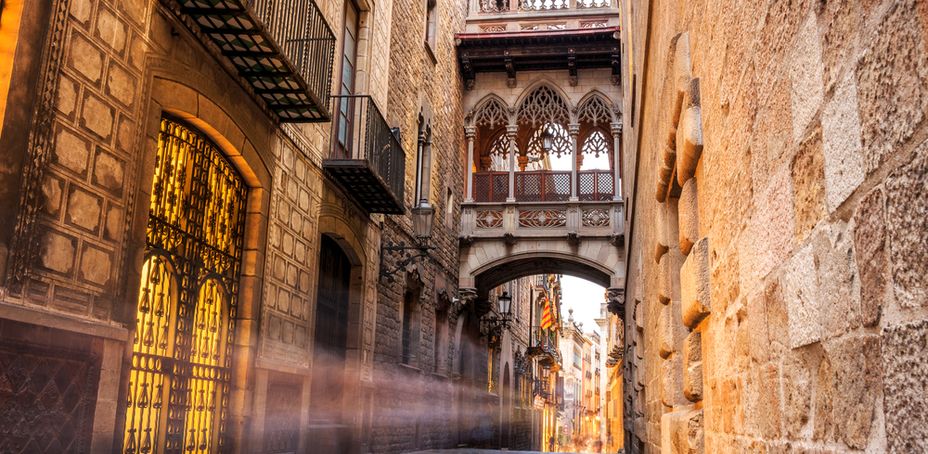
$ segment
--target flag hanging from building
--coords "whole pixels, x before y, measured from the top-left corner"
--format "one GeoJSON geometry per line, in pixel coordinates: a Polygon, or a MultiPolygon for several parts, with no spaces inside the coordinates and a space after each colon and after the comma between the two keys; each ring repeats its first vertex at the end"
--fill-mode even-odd
{"type": "Polygon", "coordinates": [[[545,299],[540,327],[544,330],[549,330],[553,328],[554,324],[554,315],[552,309],[550,300],[546,297],[545,299]]]}

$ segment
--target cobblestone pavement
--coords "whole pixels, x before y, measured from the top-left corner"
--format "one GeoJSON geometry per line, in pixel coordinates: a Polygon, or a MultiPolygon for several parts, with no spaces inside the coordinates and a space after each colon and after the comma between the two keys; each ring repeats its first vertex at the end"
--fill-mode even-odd
{"type": "Polygon", "coordinates": [[[500,450],[470,449],[449,449],[445,450],[433,450],[417,451],[409,454],[489,454],[496,453],[519,454],[540,454],[540,451],[522,451],[500,450]]]}

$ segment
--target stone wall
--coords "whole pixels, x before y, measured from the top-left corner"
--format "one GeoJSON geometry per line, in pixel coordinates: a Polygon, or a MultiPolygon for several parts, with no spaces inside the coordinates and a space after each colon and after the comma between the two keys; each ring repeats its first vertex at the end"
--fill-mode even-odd
{"type": "MultiPolygon", "coordinates": [[[[377,285],[376,344],[374,354],[374,414],[370,445],[371,452],[391,452],[455,446],[458,442],[457,421],[461,412],[455,400],[460,382],[453,379],[454,337],[461,309],[460,304],[452,301],[457,295],[457,232],[463,191],[463,114],[461,106],[462,86],[453,49],[453,34],[464,26],[465,5],[458,2],[435,2],[437,30],[434,47],[425,44],[426,1],[393,0],[389,34],[373,39],[389,46],[389,54],[374,52],[372,58],[387,57],[388,69],[382,76],[388,88],[382,109],[389,124],[400,128],[402,146],[406,151],[405,206],[415,207],[420,119],[431,126],[430,166],[424,173],[428,180],[426,197],[434,210],[429,256],[400,268],[401,254],[384,253],[381,270],[394,270],[393,279],[380,278],[377,285]],[[402,364],[403,320],[403,302],[407,291],[418,297],[413,320],[415,359],[407,365],[402,364]]],[[[383,244],[415,244],[410,216],[391,216],[383,219],[383,244]]]]}
{"type": "MultiPolygon", "coordinates": [[[[379,280],[381,228],[387,229],[390,242],[409,241],[410,220],[367,215],[323,175],[321,162],[329,150],[330,124],[282,125],[243,87],[230,66],[166,2],[157,0],[57,0],[25,9],[14,69],[17,78],[37,79],[33,94],[20,83],[11,90],[0,140],[7,152],[0,168],[0,213],[11,221],[0,230],[0,346],[31,341],[40,354],[50,351],[43,339],[75,339],[74,346],[90,353],[86,375],[93,383],[80,395],[96,401],[88,411],[93,418],[76,437],[101,453],[122,443],[129,361],[145,242],[159,118],[166,114],[188,123],[218,144],[249,186],[242,269],[239,287],[229,424],[234,445],[246,452],[270,450],[268,424],[276,436],[299,438],[297,449],[305,452],[309,420],[319,243],[322,234],[335,238],[352,261],[347,392],[354,445],[371,444],[372,390],[389,380],[392,370],[373,371],[375,335],[384,337],[385,352],[397,346],[386,327],[398,300],[390,285],[379,280]],[[281,428],[279,410],[293,413],[281,428]]],[[[386,2],[361,2],[357,92],[372,95],[392,126],[401,126],[411,182],[415,166],[415,122],[423,96],[431,98],[434,136],[432,200],[437,212],[432,256],[422,277],[429,285],[422,300],[431,315],[442,291],[448,301],[454,294],[462,158],[463,116],[454,87],[461,86],[452,57],[430,62],[412,25],[416,1],[397,9],[386,2]],[[408,65],[410,56],[392,50],[412,47],[421,50],[421,66],[408,65]],[[392,11],[405,11],[395,22],[392,11]],[[393,26],[403,31],[391,39],[393,26]]],[[[414,385],[405,392],[422,396],[420,403],[442,401],[450,408],[451,347],[441,350],[447,359],[434,361],[435,320],[424,317],[421,343],[426,393],[414,385]]],[[[436,51],[445,56],[452,54],[452,34],[463,20],[463,5],[440,4],[441,32],[436,51]]],[[[344,1],[318,4],[337,37],[333,87],[338,81],[344,1]]],[[[449,425],[431,421],[420,430],[423,447],[448,445],[449,425]]],[[[445,339],[451,338],[457,318],[454,308],[447,308],[445,339]]]]}
{"type": "Polygon", "coordinates": [[[926,263],[928,145],[925,118],[928,99],[928,8],[914,1],[721,2],[624,2],[624,51],[626,194],[632,193],[628,239],[626,408],[627,448],[632,452],[733,452],[779,450],[859,450],[909,452],[925,450],[928,407],[922,391],[928,383],[928,362],[923,354],[928,330],[926,263]]]}

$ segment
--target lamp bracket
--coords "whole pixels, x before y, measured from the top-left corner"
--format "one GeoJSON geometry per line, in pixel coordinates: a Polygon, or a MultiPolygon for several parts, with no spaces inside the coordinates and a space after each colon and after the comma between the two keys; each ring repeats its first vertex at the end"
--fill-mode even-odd
{"type": "Polygon", "coordinates": [[[380,277],[391,283],[395,281],[395,274],[404,269],[409,265],[418,259],[429,257],[429,251],[435,248],[426,244],[416,244],[408,245],[403,241],[398,243],[382,243],[381,248],[381,258],[380,277]],[[392,254],[396,256],[397,260],[393,267],[386,267],[384,259],[388,254],[392,254]]]}

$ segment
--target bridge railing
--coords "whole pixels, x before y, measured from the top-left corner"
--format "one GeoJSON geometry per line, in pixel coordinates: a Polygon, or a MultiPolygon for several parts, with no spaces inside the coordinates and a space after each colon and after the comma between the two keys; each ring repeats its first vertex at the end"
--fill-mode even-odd
{"type": "Polygon", "coordinates": [[[504,202],[490,203],[466,203],[462,205],[461,238],[466,240],[484,238],[541,238],[564,237],[573,240],[579,240],[583,238],[607,238],[618,241],[624,234],[624,206],[622,201],[603,201],[549,202],[544,201],[508,203],[504,202]]]}

